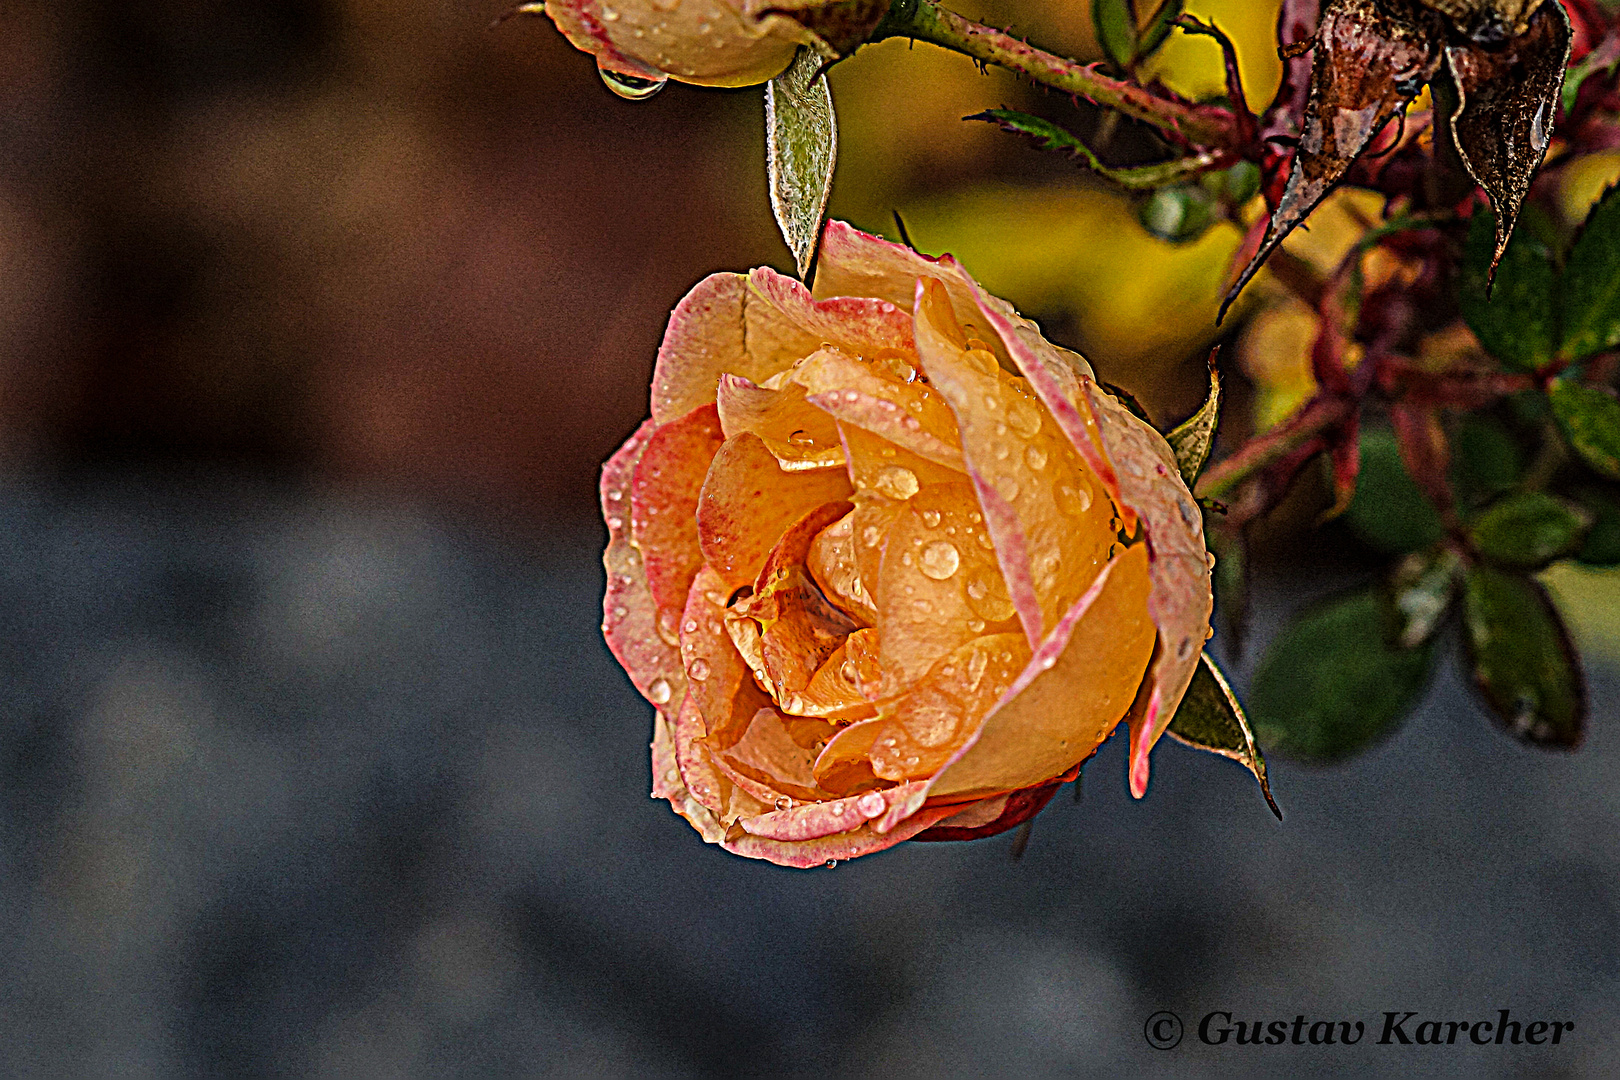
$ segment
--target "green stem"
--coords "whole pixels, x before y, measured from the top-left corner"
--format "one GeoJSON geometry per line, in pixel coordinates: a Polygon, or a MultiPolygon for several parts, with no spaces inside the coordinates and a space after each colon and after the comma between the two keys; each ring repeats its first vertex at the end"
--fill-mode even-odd
{"type": "Polygon", "coordinates": [[[928,0],[896,0],[870,40],[899,36],[925,41],[964,54],[982,63],[994,64],[1023,75],[1040,84],[1087,99],[1182,138],[1188,143],[1240,150],[1235,120],[1229,111],[1220,108],[1193,106],[1158,96],[1131,82],[1114,79],[1097,72],[1093,67],[1038,49],[1004,32],[967,19],[928,0]]]}

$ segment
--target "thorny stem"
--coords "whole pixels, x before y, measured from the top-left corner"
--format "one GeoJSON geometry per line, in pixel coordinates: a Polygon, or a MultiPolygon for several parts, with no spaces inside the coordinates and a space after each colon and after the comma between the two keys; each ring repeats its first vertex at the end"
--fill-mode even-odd
{"type": "Polygon", "coordinates": [[[1346,420],[1358,404],[1347,397],[1319,392],[1307,405],[1276,429],[1251,439],[1230,456],[1210,467],[1198,481],[1196,491],[1200,498],[1217,498],[1227,493],[1251,476],[1346,420]]]}
{"type": "Polygon", "coordinates": [[[1093,65],[1082,64],[1032,46],[1006,33],[967,19],[928,0],[896,0],[871,40],[899,36],[923,41],[964,54],[982,63],[998,65],[1058,91],[1077,95],[1154,126],[1189,143],[1235,150],[1241,149],[1236,120],[1227,109],[1189,105],[1156,95],[1133,83],[1100,74],[1093,65]]]}

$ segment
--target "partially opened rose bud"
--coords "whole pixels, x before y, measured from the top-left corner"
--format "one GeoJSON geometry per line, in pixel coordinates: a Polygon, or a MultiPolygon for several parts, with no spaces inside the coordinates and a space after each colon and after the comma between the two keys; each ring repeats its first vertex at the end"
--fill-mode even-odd
{"type": "Polygon", "coordinates": [[[610,536],[604,630],[611,648],[656,711],[653,787],[710,840],[740,854],[800,867],[853,857],[909,839],[963,839],[1002,831],[1034,815],[1124,718],[1130,722],[1130,784],[1136,796],[1146,792],[1149,751],[1174,714],[1206,639],[1212,599],[1200,516],[1163,438],[1098,387],[1084,359],[1050,344],[1006,303],[984,293],[950,256],[935,261],[835,222],[825,231],[815,294],[769,269],[705,279],[676,308],[657,361],[650,419],[605,466],[602,493],[610,536]]]}
{"type": "Polygon", "coordinates": [[[644,0],[548,0],[543,4],[524,4],[519,11],[545,11],[571,43],[594,56],[606,84],[625,97],[644,97],[657,90],[668,79],[705,86],[735,87],[763,83],[785,70],[800,45],[809,45],[831,59],[856,46],[878,24],[887,8],[887,0],[644,0]]]}

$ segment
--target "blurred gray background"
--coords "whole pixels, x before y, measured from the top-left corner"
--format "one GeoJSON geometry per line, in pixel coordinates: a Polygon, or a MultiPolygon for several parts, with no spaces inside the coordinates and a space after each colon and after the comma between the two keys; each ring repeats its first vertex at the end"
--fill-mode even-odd
{"type": "MultiPolygon", "coordinates": [[[[707,271],[788,261],[764,209],[758,93],[671,90],[646,104],[619,103],[543,21],[486,29],[502,5],[444,0],[156,0],[0,5],[0,1041],[0,1072],[10,1075],[1259,1075],[1607,1075],[1620,1049],[1620,784],[1612,607],[1563,582],[1592,669],[1592,735],[1577,755],[1532,753],[1490,727],[1447,665],[1417,716],[1378,750],[1331,770],[1273,761],[1280,825],[1235,764],[1166,744],[1146,801],[1127,796],[1121,747],[1110,742],[1086,769],[1083,801],[1059,794],[1016,863],[1008,836],[967,844],[914,844],[828,870],[791,872],[720,853],[647,794],[650,714],[601,645],[595,468],[642,416],[651,359],[670,305],[707,271]],[[1560,1047],[1297,1047],[1199,1046],[1197,1019],[1216,1009],[1240,1019],[1491,1019],[1504,1007],[1519,1018],[1575,1021],[1560,1047]],[[1187,1023],[1180,1047],[1151,1049],[1142,1023],[1163,1008],[1187,1023]]],[[[859,205],[881,206],[1029,165],[973,134],[917,125],[904,147],[853,188],[859,205]]],[[[1309,598],[1371,573],[1375,562],[1335,530],[1277,550],[1258,580],[1256,643],[1309,598]]],[[[975,75],[937,90],[943,117],[1016,100],[1017,86],[975,75]]],[[[899,100],[851,63],[849,139],[899,100]]],[[[1153,372],[1149,401],[1196,400],[1201,360],[1153,372]]]]}

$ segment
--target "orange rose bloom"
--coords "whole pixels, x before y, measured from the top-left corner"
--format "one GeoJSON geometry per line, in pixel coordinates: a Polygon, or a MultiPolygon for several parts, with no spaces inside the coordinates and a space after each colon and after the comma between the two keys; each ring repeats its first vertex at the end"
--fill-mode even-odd
{"type": "Polygon", "coordinates": [[[815,293],[769,269],[706,278],[675,309],[657,361],[650,418],[605,465],[601,492],[609,533],[604,635],[638,689],[656,707],[652,785],[708,840],[739,854],[805,867],[883,849],[905,839],[963,839],[1002,831],[1035,814],[1123,719],[1130,722],[1132,792],[1146,793],[1149,752],[1187,689],[1208,632],[1211,596],[1200,514],[1162,437],[1098,387],[1084,358],[1045,342],[1036,326],[984,291],[948,256],[936,261],[833,221],[825,231],[815,293]]]}

